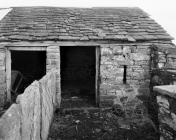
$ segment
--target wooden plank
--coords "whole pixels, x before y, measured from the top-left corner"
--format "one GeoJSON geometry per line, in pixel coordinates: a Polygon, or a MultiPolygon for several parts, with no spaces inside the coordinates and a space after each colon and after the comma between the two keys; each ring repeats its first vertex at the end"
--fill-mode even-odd
{"type": "Polygon", "coordinates": [[[98,98],[100,98],[99,95],[99,72],[100,68],[99,70],[100,66],[100,47],[96,47],[95,49],[96,53],[95,51],[96,59],[96,72],[95,83],[96,97],[96,105],[99,106],[100,99],[98,98]]]}
{"type": "Polygon", "coordinates": [[[107,44],[109,42],[105,41],[47,41],[37,42],[39,41],[33,42],[27,42],[21,41],[23,42],[16,42],[6,43],[5,46],[8,47],[40,47],[55,46],[96,46],[103,43],[107,44]]]}
{"type": "Polygon", "coordinates": [[[15,47],[13,46],[20,47],[18,46],[23,47],[46,47],[50,44],[53,44],[55,42],[53,41],[43,41],[39,42],[41,41],[31,42],[25,41],[22,41],[18,42],[7,42],[5,45],[5,46],[10,47],[15,47]]]}
{"type": "MultiPolygon", "coordinates": [[[[113,41],[106,41],[102,40],[98,41],[94,40],[96,41],[36,41],[32,42],[28,41],[12,42],[0,42],[3,46],[10,47],[39,47],[56,46],[96,46],[103,45],[107,46],[107,45],[109,46],[110,44],[123,45],[148,45],[146,46],[150,45],[156,41],[150,41],[143,43],[139,42],[131,43],[133,42],[128,43],[130,42],[123,43],[125,42],[113,41]]],[[[169,42],[164,42],[167,43],[171,43],[169,42]]],[[[159,43],[163,43],[162,41],[159,43]]],[[[159,41],[155,42],[158,43],[158,42],[159,41]]]]}
{"type": "Polygon", "coordinates": [[[95,42],[90,42],[92,41],[86,42],[74,41],[76,42],[57,42],[59,46],[79,46],[77,47],[81,46],[79,47],[83,46],[81,47],[86,46],[94,46],[95,47],[101,43],[95,42]]]}
{"type": "Polygon", "coordinates": [[[46,51],[46,47],[40,47],[42,46],[36,47],[30,46],[32,47],[8,47],[9,50],[22,51],[46,51]]]}
{"type": "Polygon", "coordinates": [[[11,54],[10,50],[6,49],[6,78],[7,92],[7,101],[10,102],[11,102],[11,54]]]}

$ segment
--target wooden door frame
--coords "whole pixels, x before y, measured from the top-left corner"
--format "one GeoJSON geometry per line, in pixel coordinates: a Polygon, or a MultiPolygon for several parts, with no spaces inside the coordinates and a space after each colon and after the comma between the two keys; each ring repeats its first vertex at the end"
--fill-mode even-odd
{"type": "MultiPolygon", "coordinates": [[[[7,97],[7,101],[11,102],[11,51],[15,50],[16,51],[46,51],[47,53],[47,47],[51,45],[47,45],[41,46],[36,47],[38,45],[34,46],[6,46],[6,79],[7,97]]],[[[95,101],[97,106],[99,106],[100,101],[99,92],[99,86],[100,80],[99,76],[100,72],[100,46],[102,45],[89,44],[90,43],[86,44],[80,44],[79,46],[79,43],[70,43],[69,45],[67,44],[63,44],[61,45],[57,44],[58,47],[65,46],[77,46],[84,47],[84,45],[87,46],[91,47],[95,47],[95,53],[96,63],[95,61],[96,66],[95,81],[95,101]]]]}
{"type": "Polygon", "coordinates": [[[100,100],[99,91],[100,75],[99,77],[100,73],[100,46],[96,46],[95,51],[95,55],[96,61],[95,59],[96,63],[95,61],[96,66],[95,81],[95,91],[96,105],[99,107],[100,100]]]}
{"type": "Polygon", "coordinates": [[[12,63],[11,56],[11,51],[46,51],[46,47],[42,46],[38,47],[30,46],[32,47],[28,46],[27,47],[21,46],[22,47],[18,46],[19,47],[15,46],[16,47],[10,46],[12,47],[6,47],[6,86],[7,102],[10,102],[11,104],[11,61],[12,63]]]}
{"type": "Polygon", "coordinates": [[[11,51],[8,49],[6,49],[6,90],[7,94],[6,92],[7,96],[7,102],[11,103],[11,51]]]}

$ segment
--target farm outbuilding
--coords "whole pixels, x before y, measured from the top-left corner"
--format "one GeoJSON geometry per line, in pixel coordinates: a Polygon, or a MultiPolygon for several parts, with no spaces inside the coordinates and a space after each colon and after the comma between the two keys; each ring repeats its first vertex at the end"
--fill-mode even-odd
{"type": "Polygon", "coordinates": [[[17,71],[21,73],[26,81],[21,88],[21,92],[33,81],[42,78],[47,72],[53,68],[58,70],[57,85],[63,99],[77,97],[89,99],[94,105],[101,106],[108,106],[113,104],[113,100],[118,96],[122,96],[123,92],[131,94],[135,88],[138,95],[148,96],[150,92],[151,71],[153,67],[152,62],[151,48],[154,47],[158,49],[159,60],[156,67],[176,70],[176,56],[168,54],[176,47],[172,43],[173,38],[159,25],[152,19],[145,12],[138,8],[69,8],[47,7],[13,7],[11,11],[0,21],[0,104],[3,105],[6,101],[11,101],[12,94],[12,71],[17,71]]]}

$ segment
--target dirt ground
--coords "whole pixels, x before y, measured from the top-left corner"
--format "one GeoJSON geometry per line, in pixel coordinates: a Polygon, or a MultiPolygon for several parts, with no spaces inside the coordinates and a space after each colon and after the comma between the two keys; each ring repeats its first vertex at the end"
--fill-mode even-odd
{"type": "Polygon", "coordinates": [[[61,111],[56,111],[53,122],[51,126],[51,127],[48,140],[157,140],[157,133],[154,127],[151,122],[146,119],[138,117],[133,118],[129,119],[130,118],[124,118],[122,114],[117,113],[115,110],[111,109],[83,109],[83,110],[61,111]]]}

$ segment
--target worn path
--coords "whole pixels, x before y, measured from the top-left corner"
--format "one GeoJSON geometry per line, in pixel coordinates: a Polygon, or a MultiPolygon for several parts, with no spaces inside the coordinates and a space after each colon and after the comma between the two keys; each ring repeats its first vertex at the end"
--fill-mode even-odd
{"type": "Polygon", "coordinates": [[[136,120],[128,119],[124,119],[123,117],[119,117],[119,115],[123,116],[123,114],[118,114],[112,109],[105,110],[95,109],[84,109],[80,110],[72,110],[59,112],[55,113],[54,121],[53,122],[51,127],[49,136],[48,140],[118,140],[156,140],[156,136],[157,136],[153,127],[150,122],[144,119],[140,118],[136,118],[136,120]]]}

